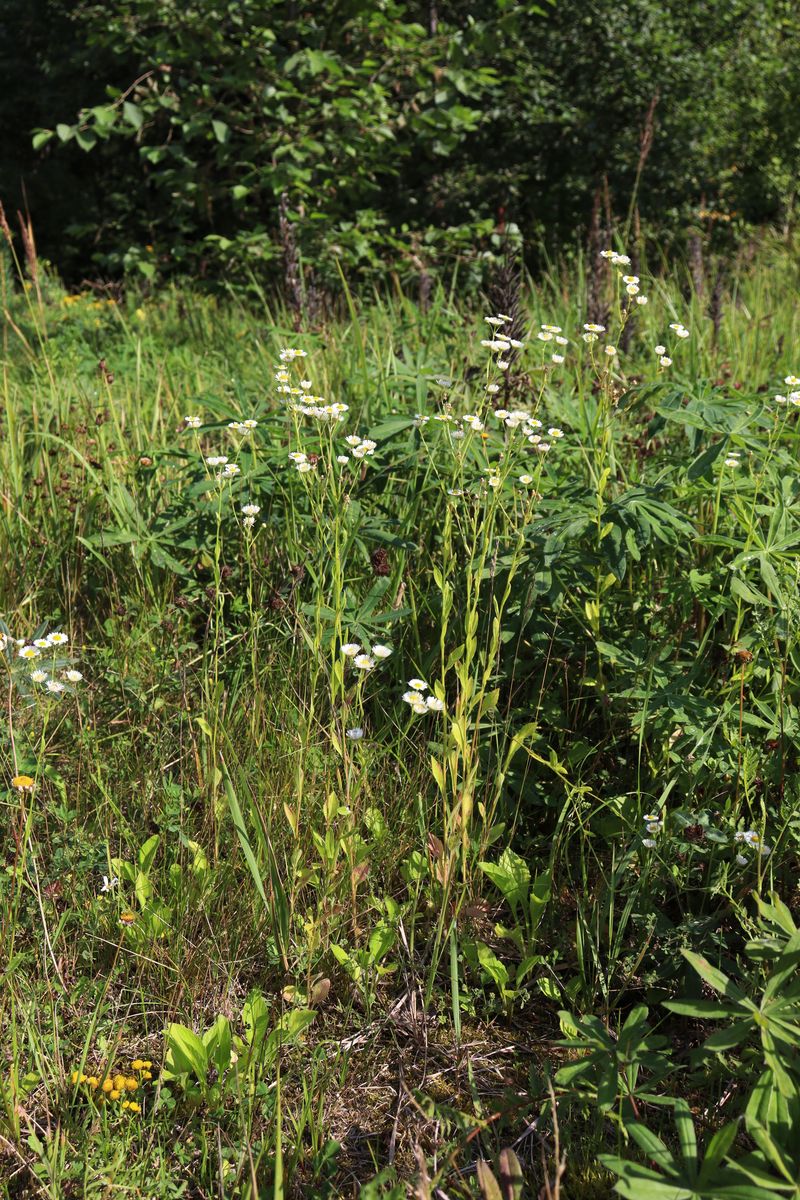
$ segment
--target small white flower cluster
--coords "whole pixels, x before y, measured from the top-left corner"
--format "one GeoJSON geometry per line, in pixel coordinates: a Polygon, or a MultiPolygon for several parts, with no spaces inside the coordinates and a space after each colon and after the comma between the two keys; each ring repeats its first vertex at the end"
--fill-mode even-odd
{"type": "MultiPolygon", "coordinates": [[[[542,324],[536,338],[543,343],[552,342],[560,347],[564,347],[568,345],[568,339],[562,335],[562,330],[559,326],[548,324],[542,324]]],[[[551,354],[551,362],[556,365],[561,365],[564,361],[564,355],[558,351],[551,354]]]]}
{"type": "Polygon", "coordinates": [[[13,646],[17,652],[17,658],[25,662],[32,662],[40,658],[48,663],[48,669],[39,666],[29,673],[32,684],[43,685],[48,693],[57,695],[67,690],[67,685],[74,685],[83,681],[84,677],[80,671],[69,665],[73,659],[60,657],[63,653],[61,648],[67,646],[69,641],[68,635],[60,631],[54,631],[44,637],[37,638],[30,642],[24,638],[14,638],[0,632],[0,653],[10,653],[13,646]]]}
{"type": "Polygon", "coordinates": [[[241,473],[241,469],[236,463],[230,463],[227,456],[223,455],[214,455],[205,457],[205,462],[208,467],[221,469],[217,471],[216,478],[218,483],[234,478],[241,473]]]}
{"type": "Polygon", "coordinates": [[[183,417],[186,428],[197,429],[201,427],[202,423],[202,417],[198,415],[187,415],[183,417]]]}
{"type": "MultiPolygon", "coordinates": [[[[672,357],[668,355],[666,345],[659,344],[654,347],[654,352],[659,358],[659,365],[663,368],[667,368],[671,366],[673,362],[672,357]]],[[[679,339],[683,340],[690,336],[690,332],[681,322],[675,322],[670,324],[669,328],[679,339]]]]}
{"type": "Polygon", "coordinates": [[[412,711],[417,715],[422,715],[431,712],[440,712],[444,710],[445,706],[444,702],[429,691],[429,687],[426,681],[416,677],[408,680],[408,690],[402,696],[403,701],[410,705],[412,711]]]}
{"type": "Polygon", "coordinates": [[[724,461],[724,466],[731,468],[737,468],[741,466],[740,455],[740,451],[729,451],[724,461]]]}
{"type": "Polygon", "coordinates": [[[600,334],[605,332],[605,326],[595,323],[585,323],[583,327],[584,331],[582,335],[582,340],[586,343],[590,344],[596,342],[600,334]]]}
{"type": "MultiPolygon", "coordinates": [[[[647,297],[640,293],[640,278],[634,274],[625,274],[619,270],[619,275],[628,297],[638,305],[643,306],[647,304],[647,297]]],[[[609,248],[600,252],[600,256],[610,261],[611,265],[619,267],[630,267],[632,259],[625,253],[620,254],[609,248]]]]}
{"type": "Polygon", "coordinates": [[[242,435],[247,435],[257,428],[258,422],[253,419],[248,419],[243,421],[233,421],[229,423],[228,428],[242,435]]]}
{"type": "Polygon", "coordinates": [[[513,320],[508,314],[498,314],[494,316],[484,318],[487,323],[493,327],[493,337],[481,340],[481,345],[499,356],[494,363],[503,372],[509,368],[510,362],[501,356],[512,349],[522,349],[525,343],[501,332],[500,327],[513,320]]]}
{"type": "Polygon", "coordinates": [[[656,842],[654,835],[658,834],[663,828],[663,819],[656,813],[649,813],[644,816],[643,821],[645,830],[649,836],[642,839],[642,845],[649,849],[655,848],[656,842]]]}
{"type": "Polygon", "coordinates": [[[253,503],[243,504],[241,510],[243,514],[243,524],[246,529],[251,530],[254,526],[256,522],[256,517],[261,510],[260,505],[253,503]]]}
{"type": "MultiPolygon", "coordinates": [[[[344,440],[349,447],[352,458],[359,459],[374,455],[377,443],[370,439],[363,439],[358,435],[353,434],[347,436],[344,440]]],[[[350,461],[346,454],[337,456],[337,462],[343,465],[350,461]]]]}
{"type": "MultiPolygon", "coordinates": [[[[800,408],[800,391],[794,390],[789,392],[785,395],[781,394],[776,394],[774,398],[778,404],[789,404],[800,408]]],[[[784,378],[784,382],[787,388],[800,388],[800,378],[793,374],[789,374],[784,378]]]]}
{"type": "MultiPolygon", "coordinates": [[[[771,847],[765,844],[757,832],[752,830],[734,832],[734,842],[742,845],[749,849],[758,851],[761,856],[768,857],[771,852],[771,847]]],[[[745,865],[748,861],[746,855],[739,853],[736,858],[736,862],[740,865],[745,865]]]]}
{"type": "Polygon", "coordinates": [[[370,651],[365,651],[359,643],[346,643],[341,646],[341,653],[352,662],[353,666],[359,670],[366,671],[372,670],[376,666],[378,661],[388,658],[392,652],[391,648],[383,644],[377,643],[372,646],[370,651]]]}
{"type": "Polygon", "coordinates": [[[325,422],[340,422],[345,419],[345,415],[349,410],[349,406],[341,402],[326,404],[322,396],[305,396],[306,403],[291,405],[292,411],[305,416],[309,416],[325,422]]]}
{"type": "Polygon", "coordinates": [[[294,463],[297,471],[301,474],[305,474],[310,472],[316,468],[316,459],[311,460],[305,452],[299,451],[293,451],[288,454],[289,459],[294,463]]]}
{"type": "Polygon", "coordinates": [[[304,350],[291,348],[287,348],[280,351],[279,355],[281,362],[289,362],[299,358],[303,358],[307,356],[307,352],[304,350]]]}

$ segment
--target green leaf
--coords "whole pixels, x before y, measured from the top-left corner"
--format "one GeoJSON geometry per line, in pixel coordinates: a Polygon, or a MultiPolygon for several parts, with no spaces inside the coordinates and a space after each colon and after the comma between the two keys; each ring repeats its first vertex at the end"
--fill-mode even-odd
{"type": "Polygon", "coordinates": [[[193,1074],[201,1084],[205,1082],[208,1068],[208,1060],[207,1053],[202,1041],[193,1031],[178,1023],[169,1025],[166,1033],[167,1055],[166,1063],[167,1069],[171,1074],[193,1074]]]}
{"type": "Polygon", "coordinates": [[[212,119],[212,128],[217,141],[221,144],[225,144],[229,140],[230,130],[226,122],[216,119],[212,119]]]}
{"type": "Polygon", "coordinates": [[[140,107],[126,100],[123,104],[123,115],[130,125],[137,131],[141,128],[144,120],[144,115],[140,107]]]}

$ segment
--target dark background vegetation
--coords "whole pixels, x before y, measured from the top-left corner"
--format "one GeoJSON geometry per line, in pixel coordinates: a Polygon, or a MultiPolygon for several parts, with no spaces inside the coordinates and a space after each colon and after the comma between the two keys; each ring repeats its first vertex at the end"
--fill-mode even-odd
{"type": "Polygon", "coordinates": [[[115,0],[100,4],[62,0],[5,0],[0,9],[0,130],[0,195],[8,211],[29,209],[41,252],[71,281],[133,273],[270,278],[332,282],[338,260],[346,270],[377,279],[394,270],[404,280],[462,261],[462,278],[475,278],[506,243],[524,244],[530,260],[614,227],[623,233],[638,220],[653,239],[675,239],[701,225],[725,242],[751,223],[792,222],[800,144],[800,9],[795,0],[625,0],[522,0],[408,0],[294,0],[115,0]]]}

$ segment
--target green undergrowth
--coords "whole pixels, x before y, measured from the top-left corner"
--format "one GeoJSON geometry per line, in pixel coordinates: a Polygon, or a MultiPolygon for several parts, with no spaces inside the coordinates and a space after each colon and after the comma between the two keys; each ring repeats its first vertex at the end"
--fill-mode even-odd
{"type": "Polygon", "coordinates": [[[1,929],[0,1196],[429,1197],[605,1196],[757,1198],[800,1195],[797,933],[798,571],[798,265],[789,248],[766,239],[729,269],[725,290],[700,295],[681,264],[614,261],[570,264],[524,286],[509,273],[483,310],[468,311],[454,287],[435,292],[425,310],[404,296],[341,297],[339,314],[301,332],[280,304],[214,299],[184,287],[140,296],[64,292],[54,278],[4,269],[0,491],[3,860],[1,929]]]}

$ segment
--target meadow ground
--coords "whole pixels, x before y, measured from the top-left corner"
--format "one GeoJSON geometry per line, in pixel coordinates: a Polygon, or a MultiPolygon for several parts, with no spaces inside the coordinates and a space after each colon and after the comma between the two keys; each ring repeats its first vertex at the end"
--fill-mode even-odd
{"type": "Polygon", "coordinates": [[[798,611],[800,356],[797,255],[766,237],[701,294],[684,265],[604,260],[558,268],[535,284],[506,275],[484,306],[461,303],[457,285],[435,292],[426,311],[402,294],[353,298],[344,287],[335,313],[303,331],[265,296],[216,298],[177,288],[141,297],[65,293],[54,279],[4,268],[0,439],[2,915],[0,927],[0,1194],[4,1197],[564,1197],[758,1197],[798,1196],[800,1095],[797,894],[798,611]]]}

